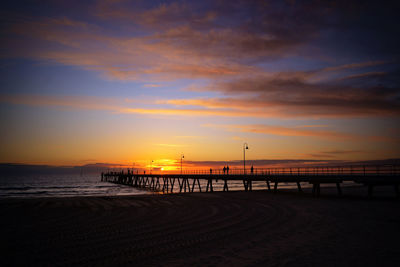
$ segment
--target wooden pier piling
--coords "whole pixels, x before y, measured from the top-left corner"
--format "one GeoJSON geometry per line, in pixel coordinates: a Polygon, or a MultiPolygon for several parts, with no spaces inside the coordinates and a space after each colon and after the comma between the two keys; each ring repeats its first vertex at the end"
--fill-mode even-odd
{"type": "Polygon", "coordinates": [[[304,192],[301,183],[307,182],[312,185],[312,195],[317,198],[321,193],[321,184],[331,184],[337,187],[337,195],[342,196],[342,184],[344,181],[356,183],[367,187],[368,197],[373,197],[374,186],[393,186],[396,198],[400,198],[399,186],[400,184],[400,169],[392,166],[382,166],[378,167],[364,166],[342,166],[344,167],[326,168],[311,167],[305,168],[295,168],[296,172],[291,168],[268,169],[263,171],[256,171],[247,175],[242,172],[225,174],[218,173],[218,172],[206,174],[202,172],[195,171],[191,173],[179,174],[165,174],[161,173],[153,174],[141,174],[137,172],[130,171],[126,172],[101,172],[101,182],[109,182],[132,186],[137,188],[170,193],[174,193],[174,185],[177,183],[179,193],[193,193],[197,188],[199,192],[214,192],[213,182],[223,181],[222,192],[229,192],[229,181],[241,181],[243,184],[243,191],[253,191],[253,182],[265,182],[268,192],[272,191],[270,182],[274,184],[273,189],[274,194],[278,192],[278,183],[288,184],[292,183],[297,185],[298,192],[304,192]],[[205,191],[201,185],[200,180],[206,181],[206,186],[205,191]]]}

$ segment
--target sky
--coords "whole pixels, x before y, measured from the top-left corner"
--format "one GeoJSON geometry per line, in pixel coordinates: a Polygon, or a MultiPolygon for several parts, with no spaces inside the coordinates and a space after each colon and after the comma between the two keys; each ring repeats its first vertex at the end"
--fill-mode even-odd
{"type": "Polygon", "coordinates": [[[123,164],[139,167],[153,166],[166,169],[179,168],[181,157],[194,168],[208,162],[229,162],[243,160],[243,144],[248,143],[246,159],[255,163],[267,160],[297,160],[360,161],[400,158],[400,28],[398,22],[398,6],[378,1],[142,1],[110,0],[74,1],[22,1],[4,1],[1,12],[0,79],[0,163],[46,164],[63,166],[99,163],[123,164]]]}

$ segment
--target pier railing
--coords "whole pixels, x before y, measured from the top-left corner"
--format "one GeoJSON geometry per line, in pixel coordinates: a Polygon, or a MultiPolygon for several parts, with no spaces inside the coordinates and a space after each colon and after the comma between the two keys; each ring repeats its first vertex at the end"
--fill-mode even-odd
{"type": "Polygon", "coordinates": [[[242,181],[244,191],[252,191],[252,184],[262,182],[266,183],[268,190],[272,191],[270,183],[273,183],[273,191],[277,192],[278,184],[297,183],[298,190],[302,193],[302,188],[301,183],[307,183],[313,185],[312,191],[313,195],[319,195],[321,184],[336,184],[338,194],[342,194],[341,184],[345,182],[351,182],[363,185],[368,187],[368,195],[372,197],[372,191],[375,186],[393,186],[397,197],[400,197],[400,168],[396,165],[347,165],[345,166],[318,166],[296,167],[270,168],[247,168],[249,169],[231,168],[229,170],[217,169],[185,170],[172,172],[162,171],[157,172],[132,170],[132,169],[102,173],[101,180],[104,181],[163,192],[172,193],[175,185],[179,193],[186,192],[194,192],[195,187],[202,193],[202,184],[200,180],[207,183],[205,190],[207,192],[213,192],[213,182],[218,183],[218,179],[224,182],[223,191],[229,191],[228,183],[233,182],[242,181]]]}
{"type": "MultiPolygon", "coordinates": [[[[295,167],[286,167],[264,168],[245,168],[247,169],[233,167],[227,171],[220,168],[216,169],[192,169],[180,171],[169,171],[149,170],[145,171],[148,174],[172,174],[195,175],[204,175],[208,174],[221,175],[225,174],[228,175],[282,175],[305,176],[325,176],[329,175],[334,176],[340,175],[351,176],[351,175],[358,176],[383,176],[400,175],[400,166],[396,165],[347,165],[345,166],[317,166],[295,167]]],[[[130,170],[134,173],[143,173],[144,171],[130,170]]]]}

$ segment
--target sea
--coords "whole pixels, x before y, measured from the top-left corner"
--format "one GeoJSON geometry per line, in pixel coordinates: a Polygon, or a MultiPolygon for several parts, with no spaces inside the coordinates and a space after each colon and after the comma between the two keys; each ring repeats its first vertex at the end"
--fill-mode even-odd
{"type": "MultiPolygon", "coordinates": [[[[116,184],[108,182],[102,182],[99,174],[90,174],[86,175],[72,174],[54,174],[38,175],[40,174],[28,175],[9,175],[0,177],[0,198],[25,198],[48,197],[67,197],[90,196],[123,196],[149,194],[156,193],[151,191],[136,188],[129,186],[116,184]]],[[[241,181],[231,181],[228,188],[232,191],[239,190],[243,190],[243,185],[241,181]]],[[[213,181],[215,191],[223,191],[223,181],[213,181]]],[[[266,184],[261,182],[255,182],[252,189],[266,189],[266,184]]],[[[290,184],[281,184],[279,188],[297,188],[297,186],[290,184]]],[[[201,188],[206,189],[206,181],[201,181],[201,188]]],[[[174,190],[179,190],[177,183],[174,190]]],[[[194,191],[198,191],[197,187],[194,191]]]]}
{"type": "MultiPolygon", "coordinates": [[[[108,182],[101,182],[101,174],[88,174],[84,175],[76,174],[42,174],[20,175],[12,175],[0,176],[0,198],[26,198],[49,197],[70,197],[93,196],[123,196],[136,195],[151,194],[158,193],[148,190],[140,189],[125,185],[121,185],[108,182]]],[[[244,190],[242,181],[228,181],[230,191],[244,190]]],[[[294,183],[279,183],[279,189],[288,189],[297,190],[297,185],[294,183]]],[[[266,190],[267,186],[265,182],[253,182],[253,190],[266,190]]],[[[214,179],[213,184],[214,191],[223,191],[223,180],[215,181],[214,179]]],[[[207,182],[202,180],[200,183],[203,190],[205,190],[207,182]]],[[[301,183],[302,188],[311,188],[311,185],[307,183],[301,183]]],[[[179,191],[177,182],[174,188],[174,192],[179,191]]],[[[344,186],[354,185],[355,184],[344,182],[344,186]]],[[[195,192],[200,191],[195,186],[195,192]]],[[[330,187],[333,185],[325,185],[330,187]]]]}
{"type": "Polygon", "coordinates": [[[86,175],[74,174],[59,174],[51,175],[48,174],[44,175],[14,175],[0,176],[0,198],[25,198],[48,197],[67,197],[90,196],[112,196],[135,195],[148,194],[151,192],[144,190],[140,190],[132,187],[105,182],[101,182],[101,178],[100,175],[90,174],[86,175]]]}

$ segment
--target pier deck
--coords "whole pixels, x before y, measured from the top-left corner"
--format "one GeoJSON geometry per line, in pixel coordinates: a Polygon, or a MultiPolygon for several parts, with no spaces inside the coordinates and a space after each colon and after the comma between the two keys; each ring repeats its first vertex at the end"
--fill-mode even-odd
{"type": "Polygon", "coordinates": [[[400,172],[398,166],[388,165],[381,166],[352,166],[330,167],[284,168],[260,169],[252,171],[234,170],[230,173],[218,171],[213,173],[202,170],[179,173],[140,173],[129,170],[128,171],[110,172],[102,173],[101,181],[104,181],[167,193],[174,193],[192,192],[196,189],[201,192],[214,192],[213,183],[220,180],[224,182],[223,191],[229,191],[228,181],[242,181],[244,191],[253,191],[253,182],[265,182],[269,191],[277,192],[280,183],[292,183],[297,184],[298,190],[302,193],[301,183],[308,183],[312,185],[312,193],[315,197],[320,195],[321,184],[332,184],[336,185],[338,194],[342,194],[341,186],[343,182],[351,182],[363,185],[368,187],[368,196],[372,198],[374,186],[393,186],[395,195],[400,198],[399,188],[400,182],[400,172]],[[200,181],[208,182],[205,185],[199,182],[200,181]]]}

